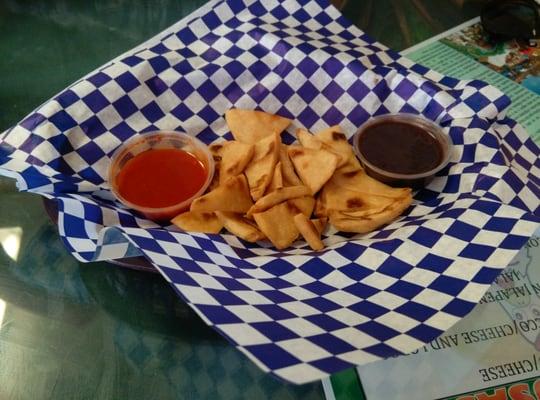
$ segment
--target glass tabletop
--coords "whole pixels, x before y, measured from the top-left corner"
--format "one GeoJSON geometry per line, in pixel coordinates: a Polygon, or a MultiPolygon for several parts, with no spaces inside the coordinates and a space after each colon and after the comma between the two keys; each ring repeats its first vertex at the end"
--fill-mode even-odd
{"type": "MultiPolygon", "coordinates": [[[[322,399],[324,394],[320,383],[298,386],[289,385],[265,374],[210,328],[177,297],[165,281],[157,274],[130,270],[105,263],[80,264],[68,253],[58,236],[57,227],[48,219],[39,196],[17,192],[13,181],[0,177],[0,366],[0,399],[148,399],[322,399]]],[[[152,2],[137,0],[1,0],[0,9],[0,132],[14,124],[40,104],[83,75],[162,30],[205,3],[201,0],[156,0],[152,2]]],[[[479,0],[369,0],[359,1],[335,0],[335,4],[355,23],[378,40],[398,51],[477,15],[483,2],[479,0]]]]}

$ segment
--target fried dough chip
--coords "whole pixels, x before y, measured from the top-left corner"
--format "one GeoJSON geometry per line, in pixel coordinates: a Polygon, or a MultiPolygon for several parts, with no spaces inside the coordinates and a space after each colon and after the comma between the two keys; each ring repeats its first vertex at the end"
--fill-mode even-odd
{"type": "Polygon", "coordinates": [[[359,161],[356,157],[357,156],[352,156],[339,168],[339,172],[342,173],[352,172],[354,171],[363,170],[363,169],[360,162],[359,161]]]}
{"type": "Polygon", "coordinates": [[[244,240],[250,242],[256,242],[265,239],[264,234],[257,228],[254,223],[238,214],[229,212],[222,212],[218,211],[215,214],[227,231],[234,235],[239,237],[244,240]]]}
{"type": "Polygon", "coordinates": [[[223,224],[213,212],[198,212],[188,211],[180,214],[171,220],[171,223],[185,231],[213,234],[219,233],[223,227],[223,224]]]}
{"type": "Polygon", "coordinates": [[[309,187],[313,194],[317,193],[327,181],[331,178],[337,167],[339,160],[338,156],[331,152],[322,149],[316,150],[305,148],[298,146],[290,146],[288,153],[297,172],[304,184],[309,187]]]}
{"type": "Polygon", "coordinates": [[[208,191],[211,191],[218,187],[220,183],[220,175],[221,165],[221,161],[216,161],[214,167],[214,174],[211,182],[208,188],[208,191]]]}
{"type": "Polygon", "coordinates": [[[324,202],[324,205],[327,210],[336,210],[341,211],[345,210],[352,211],[357,211],[369,209],[375,212],[379,212],[383,210],[395,201],[396,199],[389,197],[383,196],[352,190],[348,188],[337,185],[332,178],[324,187],[321,196],[324,202]]]}
{"type": "Polygon", "coordinates": [[[276,165],[271,182],[270,183],[266,190],[267,194],[276,190],[283,187],[283,177],[281,165],[281,161],[279,161],[276,165]]]}
{"type": "Polygon", "coordinates": [[[223,144],[219,153],[221,157],[220,170],[220,184],[223,184],[229,177],[241,174],[249,163],[254,153],[254,146],[250,144],[246,144],[238,141],[228,141],[223,144]]]}
{"type": "Polygon", "coordinates": [[[295,241],[299,234],[299,232],[293,220],[293,215],[289,207],[287,202],[283,202],[261,213],[252,214],[259,228],[278,250],[284,249],[290,246],[295,241]]]}
{"type": "Polygon", "coordinates": [[[222,211],[242,213],[247,212],[253,204],[249,192],[247,181],[244,175],[240,175],[230,178],[222,185],[202,196],[194,200],[191,204],[190,211],[206,212],[222,211]]]}
{"type": "Polygon", "coordinates": [[[344,160],[355,159],[354,151],[352,147],[348,142],[347,138],[343,132],[340,126],[336,125],[319,132],[314,135],[317,139],[329,146],[333,151],[341,156],[344,160]]]}
{"type": "Polygon", "coordinates": [[[281,143],[279,133],[278,133],[265,137],[255,144],[254,153],[250,163],[246,168],[245,172],[249,185],[251,195],[254,201],[256,201],[263,196],[273,176],[275,166],[279,157],[279,152],[281,143]]]}
{"type": "Polygon", "coordinates": [[[324,248],[324,244],[320,239],[320,233],[317,228],[310,219],[301,213],[294,216],[294,222],[301,235],[302,235],[312,249],[316,251],[322,250],[324,248]]]}
{"type": "Polygon", "coordinates": [[[325,230],[328,220],[328,218],[324,217],[323,218],[313,219],[311,219],[311,221],[316,228],[320,235],[325,230]]]}
{"type": "Polygon", "coordinates": [[[291,123],[289,119],[257,111],[233,109],[226,112],[225,117],[235,140],[218,142],[209,146],[217,168],[208,193],[192,202],[190,211],[175,217],[171,222],[185,230],[208,233],[217,233],[224,227],[231,233],[246,241],[253,242],[268,238],[277,250],[288,248],[301,234],[314,251],[324,248],[321,236],[328,223],[338,230],[346,232],[368,233],[394,220],[412,203],[411,188],[392,188],[370,177],[363,169],[345,135],[339,126],[333,126],[314,135],[303,129],[297,130],[297,138],[301,145],[288,146],[281,143],[281,133],[291,123]],[[313,212],[317,218],[311,220],[313,212]]]}
{"type": "Polygon", "coordinates": [[[219,141],[221,142],[213,143],[209,146],[209,150],[212,155],[214,159],[214,161],[218,162],[221,161],[221,154],[223,147],[227,142],[225,141],[219,141]]]}
{"type": "Polygon", "coordinates": [[[350,212],[344,213],[343,211],[331,210],[329,214],[330,223],[337,229],[344,232],[366,233],[374,230],[392,221],[400,215],[411,203],[413,197],[405,197],[402,199],[394,202],[381,212],[376,213],[369,215],[362,215],[356,212],[350,212]]]}
{"type": "Polygon", "coordinates": [[[370,194],[392,198],[401,198],[411,193],[411,188],[393,188],[372,178],[363,170],[356,170],[348,172],[344,172],[340,170],[335,173],[331,180],[337,185],[343,188],[351,190],[359,191],[370,194]]]}
{"type": "Polygon", "coordinates": [[[320,150],[320,149],[328,151],[337,155],[339,159],[338,168],[344,165],[347,161],[347,159],[337,152],[330,146],[305,130],[301,129],[297,129],[296,135],[299,141],[303,147],[312,149],[316,150],[320,150]]]}
{"type": "Polygon", "coordinates": [[[281,116],[269,114],[261,111],[238,109],[231,109],[225,112],[225,117],[227,124],[235,139],[241,142],[249,144],[255,144],[265,137],[276,134],[280,134],[290,125],[291,120],[281,116]]]}
{"type": "Polygon", "coordinates": [[[313,212],[315,205],[315,199],[311,196],[303,196],[305,197],[300,197],[288,200],[289,207],[293,210],[293,214],[302,213],[308,217],[310,217],[313,212]]]}
{"type": "Polygon", "coordinates": [[[298,140],[303,147],[312,149],[317,150],[321,149],[323,146],[323,142],[318,139],[307,131],[302,129],[298,129],[296,132],[296,136],[298,140]]]}
{"type": "Polygon", "coordinates": [[[289,186],[293,186],[304,185],[300,179],[296,174],[294,167],[289,157],[288,152],[288,146],[281,144],[280,149],[280,159],[284,184],[284,185],[289,186]]]}
{"type": "Polygon", "coordinates": [[[209,146],[209,150],[213,157],[214,161],[214,174],[211,182],[208,189],[213,191],[220,183],[220,178],[221,162],[222,156],[221,158],[221,153],[223,146],[226,142],[222,141],[220,142],[214,143],[209,146]]]}
{"type": "Polygon", "coordinates": [[[313,213],[319,218],[323,218],[328,216],[328,211],[326,208],[324,197],[324,190],[323,190],[320,195],[316,198],[316,200],[313,213]]]}
{"type": "Polygon", "coordinates": [[[284,187],[276,190],[268,194],[261,198],[248,210],[247,215],[250,216],[256,213],[262,212],[278,204],[290,199],[293,199],[310,195],[310,189],[305,186],[292,186],[288,187],[284,187]]]}

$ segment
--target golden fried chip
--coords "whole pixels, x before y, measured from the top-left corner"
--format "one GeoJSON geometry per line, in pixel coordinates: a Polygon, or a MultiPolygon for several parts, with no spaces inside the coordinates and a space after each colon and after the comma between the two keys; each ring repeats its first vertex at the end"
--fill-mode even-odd
{"type": "Polygon", "coordinates": [[[255,144],[265,137],[277,134],[281,134],[290,124],[292,120],[276,115],[268,114],[261,111],[238,109],[233,109],[226,111],[225,116],[227,124],[235,139],[241,142],[249,144],[255,144]]]}
{"type": "Polygon", "coordinates": [[[324,248],[324,244],[320,239],[320,233],[312,221],[307,218],[304,214],[300,213],[294,216],[294,222],[296,227],[300,233],[304,238],[312,249],[316,251],[322,250],[324,248]]]}
{"type": "Polygon", "coordinates": [[[370,232],[392,221],[400,215],[411,203],[413,197],[404,197],[404,198],[394,202],[381,212],[376,213],[369,215],[361,215],[355,212],[350,212],[344,213],[343,211],[331,210],[329,213],[330,223],[338,230],[346,232],[365,233],[370,232]]]}
{"type": "Polygon", "coordinates": [[[240,175],[230,178],[222,185],[193,201],[190,208],[191,211],[207,212],[218,211],[224,211],[242,213],[247,212],[253,204],[249,192],[247,181],[244,175],[240,175]]]}
{"type": "Polygon", "coordinates": [[[299,234],[299,232],[293,220],[293,215],[286,202],[283,202],[261,213],[252,214],[259,228],[278,250],[287,248],[295,241],[299,234]]]}
{"type": "Polygon", "coordinates": [[[347,161],[347,160],[352,159],[356,160],[352,146],[348,143],[347,138],[343,132],[340,126],[336,125],[319,132],[314,135],[317,139],[329,146],[333,151],[341,156],[343,160],[342,164],[340,166],[344,165],[347,161]]]}
{"type": "Polygon", "coordinates": [[[339,160],[338,156],[326,150],[316,150],[305,148],[298,146],[292,146],[287,150],[296,171],[305,185],[309,187],[313,194],[317,193],[322,187],[332,176],[337,167],[339,160]]]}
{"type": "Polygon", "coordinates": [[[281,143],[280,133],[291,123],[288,119],[258,111],[234,109],[226,112],[225,117],[231,131],[236,140],[219,142],[209,146],[216,165],[215,174],[208,193],[192,202],[190,211],[174,218],[172,222],[184,230],[211,233],[217,233],[224,226],[228,231],[242,239],[252,242],[268,238],[278,250],[289,247],[301,233],[313,250],[322,250],[321,235],[329,221],[338,231],[366,233],[392,221],[412,203],[411,188],[392,188],[368,176],[363,169],[345,135],[339,126],[333,126],[314,135],[303,129],[297,130],[297,138],[302,146],[287,146],[281,143]],[[313,213],[319,218],[311,219],[313,213]]]}
{"type": "Polygon", "coordinates": [[[322,191],[322,196],[324,200],[324,205],[327,210],[337,210],[341,211],[345,210],[352,211],[357,211],[369,209],[375,212],[379,212],[383,210],[396,200],[392,198],[358,191],[350,190],[349,188],[338,186],[333,177],[324,187],[322,191]]]}
{"type": "Polygon", "coordinates": [[[210,152],[213,156],[215,161],[221,161],[221,152],[225,143],[228,143],[225,141],[221,141],[219,142],[213,143],[209,146],[209,150],[210,152]]]}
{"type": "Polygon", "coordinates": [[[292,186],[290,187],[283,187],[272,192],[259,199],[248,211],[247,214],[249,216],[255,213],[259,213],[264,211],[278,204],[290,199],[293,199],[305,196],[310,195],[310,189],[305,186],[292,186]]]}
{"type": "Polygon", "coordinates": [[[288,200],[289,207],[293,210],[293,214],[302,213],[309,218],[313,212],[315,205],[315,199],[311,195],[309,196],[300,197],[288,200]]]}
{"type": "Polygon", "coordinates": [[[214,174],[211,182],[208,188],[208,192],[214,189],[220,184],[220,180],[221,160],[222,159],[221,154],[223,146],[227,141],[221,141],[216,143],[214,143],[209,146],[209,150],[213,157],[214,161],[214,174]]]}
{"type": "Polygon", "coordinates": [[[314,211],[313,211],[316,217],[320,218],[327,217],[328,215],[328,211],[326,208],[324,197],[324,190],[323,190],[316,199],[315,205],[314,207],[314,211]]]}
{"type": "Polygon", "coordinates": [[[283,177],[281,165],[281,164],[280,160],[276,165],[271,182],[270,183],[266,190],[267,194],[276,190],[283,187],[283,177]]]}
{"type": "Polygon", "coordinates": [[[216,161],[214,165],[214,174],[212,178],[212,180],[207,190],[208,192],[213,190],[218,187],[220,183],[220,179],[221,161],[216,161]]]}
{"type": "Polygon", "coordinates": [[[223,144],[220,152],[221,158],[220,184],[223,184],[229,177],[241,174],[249,163],[254,153],[254,145],[242,143],[238,141],[229,141],[224,143],[223,144]]]}
{"type": "Polygon", "coordinates": [[[323,142],[318,139],[307,131],[302,129],[297,129],[296,134],[298,140],[303,147],[312,149],[317,150],[321,149],[323,145],[323,142]]]}
{"type": "Polygon", "coordinates": [[[296,133],[298,139],[300,143],[303,147],[312,149],[317,150],[321,150],[319,149],[325,150],[337,155],[339,159],[338,164],[338,168],[345,164],[347,160],[338,153],[330,146],[305,130],[299,128],[296,133]]]}
{"type": "Polygon", "coordinates": [[[280,137],[278,133],[265,137],[255,144],[254,154],[248,166],[246,167],[245,172],[249,185],[251,196],[255,202],[257,200],[263,196],[273,176],[275,166],[279,157],[280,141],[280,137]]]}
{"type": "Polygon", "coordinates": [[[320,235],[325,230],[328,220],[328,218],[327,217],[323,217],[321,218],[315,219],[311,219],[311,221],[316,228],[320,235]]]}
{"type": "Polygon", "coordinates": [[[220,212],[216,212],[217,217],[224,227],[228,231],[232,234],[239,237],[244,240],[250,242],[254,242],[259,241],[265,239],[264,234],[256,227],[254,223],[247,219],[243,217],[239,214],[227,212],[220,212]]]}
{"type": "Polygon", "coordinates": [[[332,182],[342,188],[362,192],[371,195],[385,196],[391,198],[401,198],[411,193],[411,188],[393,188],[383,183],[378,181],[371,177],[363,170],[356,170],[348,172],[344,172],[341,170],[336,172],[332,178],[332,182]]]}
{"type": "Polygon", "coordinates": [[[185,231],[192,232],[196,232],[212,234],[218,234],[223,227],[223,224],[213,212],[198,212],[188,211],[180,214],[171,220],[171,223],[185,231]]]}
{"type": "Polygon", "coordinates": [[[361,164],[354,154],[353,156],[346,160],[344,164],[340,166],[336,173],[344,173],[356,171],[360,170],[364,170],[361,164]]]}
{"type": "Polygon", "coordinates": [[[303,185],[302,181],[297,176],[292,163],[289,157],[288,152],[288,146],[281,144],[280,149],[280,159],[284,184],[286,186],[294,186],[303,185]]]}

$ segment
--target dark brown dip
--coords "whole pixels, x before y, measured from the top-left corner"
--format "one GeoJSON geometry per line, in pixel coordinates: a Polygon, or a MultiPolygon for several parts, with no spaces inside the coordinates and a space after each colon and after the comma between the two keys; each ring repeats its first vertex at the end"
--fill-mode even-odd
{"type": "Polygon", "coordinates": [[[437,139],[429,132],[423,128],[410,123],[394,121],[383,121],[368,127],[359,138],[358,146],[359,150],[368,162],[381,169],[389,172],[403,174],[416,174],[428,171],[438,166],[443,157],[443,150],[437,139]]]}

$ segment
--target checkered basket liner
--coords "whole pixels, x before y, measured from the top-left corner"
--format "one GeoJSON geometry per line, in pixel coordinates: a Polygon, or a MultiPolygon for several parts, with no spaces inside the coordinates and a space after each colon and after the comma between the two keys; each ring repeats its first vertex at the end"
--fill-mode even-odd
{"type": "Polygon", "coordinates": [[[265,371],[297,384],[315,380],[352,366],[413,351],[441,334],[472,309],[500,271],[509,263],[539,224],[540,151],[520,126],[504,116],[510,100],[498,90],[480,81],[461,81],[441,75],[404,58],[376,42],[348,22],[333,6],[322,0],[220,1],[212,2],[160,34],[80,80],[49,101],[0,137],[0,173],[16,178],[20,189],[58,200],[60,236],[69,250],[79,261],[108,260],[142,252],[199,315],[265,371]],[[221,137],[231,138],[222,115],[232,107],[263,110],[295,120],[284,140],[291,143],[293,130],[300,126],[315,131],[339,123],[349,137],[370,116],[399,112],[420,114],[441,124],[455,143],[450,164],[429,186],[415,195],[414,203],[404,216],[382,229],[366,235],[331,232],[324,238],[326,250],[313,253],[302,240],[280,253],[266,244],[249,244],[229,234],[215,235],[188,233],[148,221],[113,201],[105,177],[111,154],[124,140],[148,130],[169,129],[184,131],[209,143],[221,137]]]}

